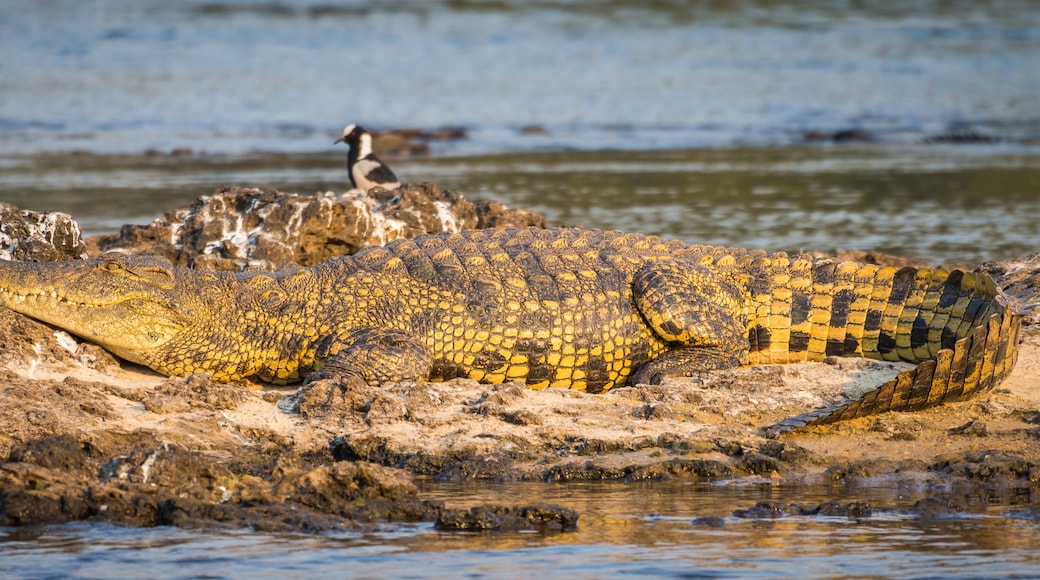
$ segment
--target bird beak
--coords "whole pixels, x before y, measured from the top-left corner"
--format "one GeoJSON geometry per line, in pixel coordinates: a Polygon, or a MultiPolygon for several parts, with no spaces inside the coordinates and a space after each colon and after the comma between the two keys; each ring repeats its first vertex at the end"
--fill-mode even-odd
{"type": "Polygon", "coordinates": [[[344,137],[340,137],[340,138],[333,142],[334,145],[345,141],[345,139],[344,137]]]}

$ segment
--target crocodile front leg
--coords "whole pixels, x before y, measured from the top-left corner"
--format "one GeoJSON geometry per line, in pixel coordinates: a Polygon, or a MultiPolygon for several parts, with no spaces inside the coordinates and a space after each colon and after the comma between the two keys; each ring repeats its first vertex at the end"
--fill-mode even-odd
{"type": "Polygon", "coordinates": [[[354,380],[359,380],[371,386],[378,386],[389,382],[429,380],[432,364],[431,357],[425,345],[404,330],[373,328],[364,328],[353,332],[344,340],[331,341],[318,349],[318,358],[328,357],[325,366],[318,372],[308,377],[308,382],[320,379],[334,378],[346,384],[354,380]]]}
{"type": "Polygon", "coordinates": [[[649,264],[636,273],[633,283],[633,294],[636,305],[650,326],[669,346],[669,350],[637,369],[630,380],[631,384],[657,383],[664,375],[688,376],[701,371],[736,367],[746,362],[749,349],[745,322],[737,317],[742,316],[743,304],[741,293],[736,286],[720,279],[708,269],[693,262],[671,260],[649,264]]]}
{"type": "Polygon", "coordinates": [[[431,370],[431,358],[425,346],[406,332],[392,329],[363,328],[355,331],[345,338],[330,336],[316,348],[317,358],[328,360],[321,369],[309,375],[300,389],[281,400],[279,406],[283,411],[300,414],[306,417],[320,417],[344,415],[365,409],[372,401],[380,387],[385,383],[403,381],[429,380],[431,370]]]}

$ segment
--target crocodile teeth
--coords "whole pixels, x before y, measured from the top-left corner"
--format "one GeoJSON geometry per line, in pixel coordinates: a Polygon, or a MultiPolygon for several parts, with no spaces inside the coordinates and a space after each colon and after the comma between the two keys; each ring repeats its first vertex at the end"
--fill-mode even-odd
{"type": "Polygon", "coordinates": [[[28,294],[23,294],[15,292],[8,288],[4,288],[0,287],[0,293],[8,295],[9,300],[16,301],[22,303],[28,299],[47,298],[76,307],[87,308],[96,308],[98,305],[72,301],[67,298],[59,296],[57,292],[53,290],[44,290],[34,291],[28,294]]]}

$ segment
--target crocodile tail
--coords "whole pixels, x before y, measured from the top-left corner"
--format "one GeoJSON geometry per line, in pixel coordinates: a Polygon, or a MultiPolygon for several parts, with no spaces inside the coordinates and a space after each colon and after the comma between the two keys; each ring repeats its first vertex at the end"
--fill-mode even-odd
{"type": "Polygon", "coordinates": [[[997,384],[1010,373],[1016,361],[1021,315],[1010,308],[1008,298],[986,274],[957,271],[884,267],[847,262],[821,261],[778,254],[759,261],[756,278],[749,281],[748,324],[752,363],[822,360],[826,356],[854,356],[917,363],[917,367],[899,373],[895,378],[854,401],[791,418],[773,428],[773,432],[782,432],[803,426],[830,422],[892,410],[911,411],[970,397],[997,384]]]}

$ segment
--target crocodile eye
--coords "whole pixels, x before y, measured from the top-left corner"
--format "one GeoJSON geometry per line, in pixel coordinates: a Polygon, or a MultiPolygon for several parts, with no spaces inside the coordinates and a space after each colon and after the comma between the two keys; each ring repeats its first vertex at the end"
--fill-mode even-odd
{"type": "Polygon", "coordinates": [[[121,263],[116,261],[106,261],[99,264],[99,268],[104,271],[109,272],[116,272],[120,271],[124,268],[121,263]]]}
{"type": "Polygon", "coordinates": [[[159,267],[149,267],[143,270],[143,272],[153,275],[156,275],[169,280],[173,280],[173,272],[167,268],[159,267]]]}
{"type": "Polygon", "coordinates": [[[269,308],[273,308],[278,306],[285,301],[286,296],[283,292],[277,289],[272,289],[261,294],[261,300],[263,304],[269,308]]]}
{"type": "Polygon", "coordinates": [[[222,292],[219,287],[214,284],[206,284],[199,289],[200,295],[206,300],[215,302],[221,298],[222,292]]]}

